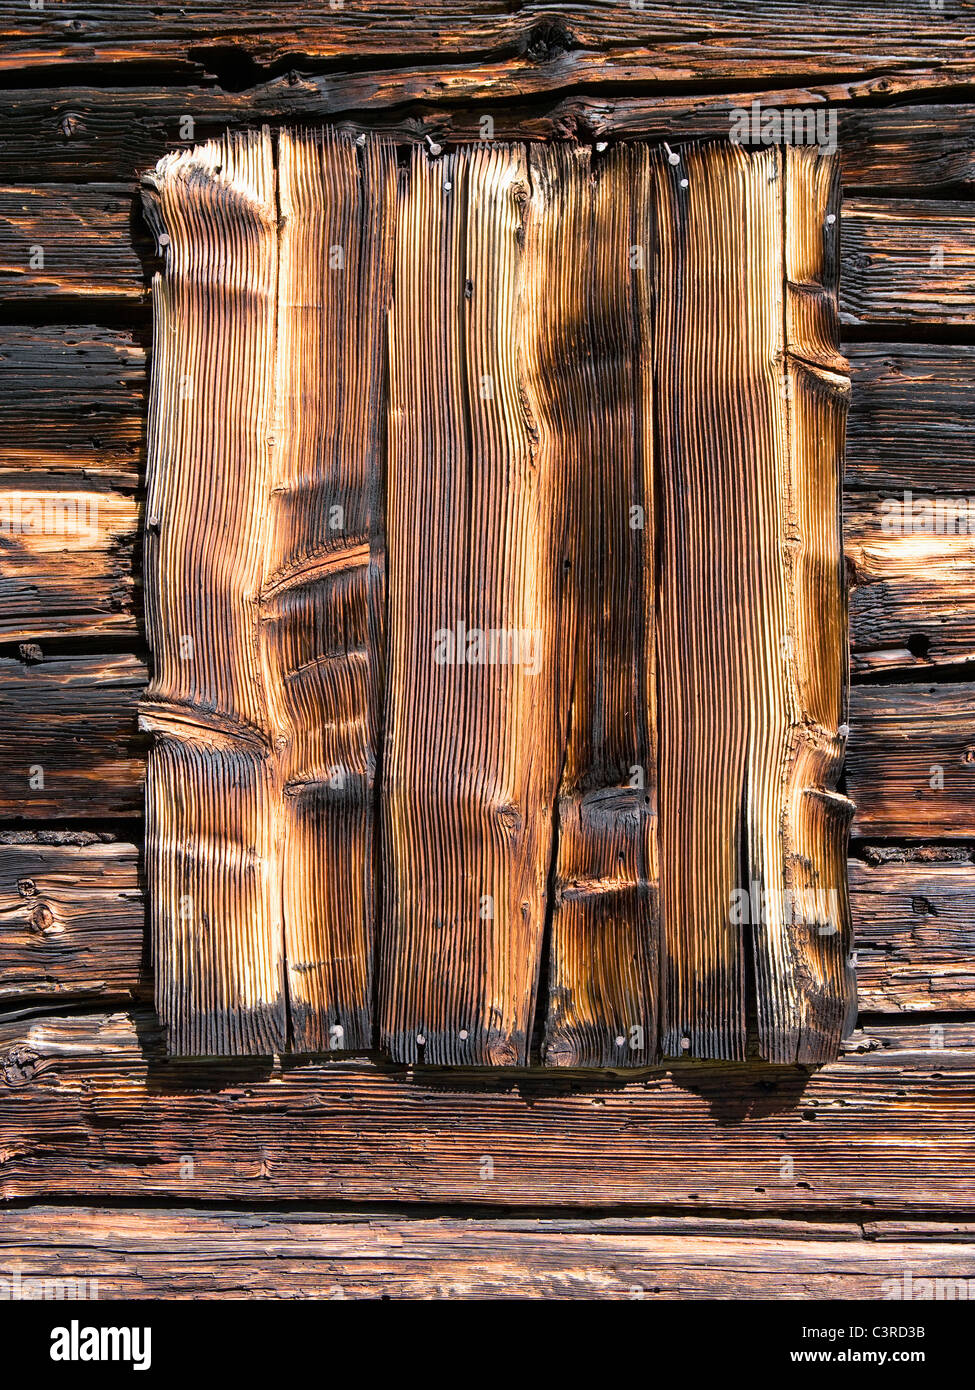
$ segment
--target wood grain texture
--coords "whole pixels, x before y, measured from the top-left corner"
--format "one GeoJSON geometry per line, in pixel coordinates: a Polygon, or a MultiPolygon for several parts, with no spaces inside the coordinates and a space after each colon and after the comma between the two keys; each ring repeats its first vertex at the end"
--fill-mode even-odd
{"type": "Polygon", "coordinates": [[[381,457],[396,171],[393,147],[376,142],[363,149],[330,135],[283,132],[276,145],[280,223],[276,404],[270,527],[264,566],[262,626],[268,687],[283,734],[278,736],[276,757],[282,792],[282,895],[291,1047],[297,1051],[368,1047],[372,1033],[376,768],[381,720],[384,610],[381,457]]]}
{"type": "Polygon", "coordinates": [[[710,155],[691,149],[661,166],[656,276],[660,289],[655,346],[658,410],[662,570],[658,635],[660,738],[659,770],[664,1053],[741,1058],[746,1043],[747,942],[754,954],[759,1046],[773,1060],[818,1060],[835,1050],[852,997],[845,887],[845,837],[851,806],[836,790],[843,748],[845,603],[838,518],[846,383],[836,345],[835,294],[835,168],[808,149],[751,155],[718,146],[710,155]]]}
{"type": "Polygon", "coordinates": [[[543,935],[561,716],[556,587],[559,514],[556,471],[560,455],[539,422],[542,364],[531,336],[549,269],[534,226],[548,211],[532,194],[525,147],[487,146],[437,160],[414,151],[399,210],[391,342],[387,508],[389,606],[387,699],[383,769],[384,893],[380,1041],[395,1060],[513,1065],[527,1060],[543,935]]]}
{"type": "Polygon", "coordinates": [[[970,325],[975,319],[975,213],[968,204],[932,200],[852,197],[846,200],[843,211],[844,272],[841,295],[842,322],[853,325],[881,323],[944,325],[970,325]]]}
{"type": "Polygon", "coordinates": [[[282,1066],[269,1059],[165,1060],[163,1043],[150,1011],[132,1014],[32,1017],[0,1027],[0,1192],[5,1196],[167,1196],[174,1201],[453,1201],[487,1205],[629,1206],[754,1211],[845,1211],[862,1214],[975,1216],[975,1040],[969,1023],[874,1025],[851,1043],[857,1050],[816,1071],[748,1064],[679,1063],[671,1073],[581,1074],[563,1071],[410,1070],[333,1057],[282,1066]],[[186,1178],[185,1156],[193,1157],[193,1181],[186,1178]]]}
{"type": "Polygon", "coordinates": [[[57,491],[0,490],[0,639],[27,642],[53,635],[97,637],[118,633],[135,634],[135,591],[136,539],[139,527],[138,507],[131,497],[96,491],[57,491]]]}
{"type": "MultiPolygon", "coordinates": [[[[6,732],[0,735],[0,813],[6,818],[120,817],[141,815],[147,739],[137,727],[137,706],[147,684],[146,664],[134,655],[52,655],[37,661],[9,658],[0,661],[0,711],[5,711],[6,732]],[[57,780],[41,790],[28,787],[28,767],[39,760],[57,780]]],[[[968,779],[967,748],[975,742],[975,705],[970,684],[853,686],[850,695],[851,736],[846,763],[848,789],[859,810],[853,827],[858,834],[902,836],[920,842],[945,833],[956,839],[975,836],[968,779]],[[929,787],[932,766],[944,766],[946,792],[929,787]]]]}
{"type": "Polygon", "coordinates": [[[13,0],[4,0],[0,9],[0,64],[9,69],[53,68],[71,65],[167,63],[175,70],[216,73],[239,57],[246,67],[297,64],[306,57],[320,62],[352,56],[375,71],[384,57],[436,55],[445,83],[453,70],[471,70],[471,59],[503,53],[515,55],[524,86],[532,80],[563,87],[581,81],[591,67],[606,69],[616,83],[640,76],[643,83],[787,75],[845,76],[878,68],[895,74],[910,68],[962,80],[973,71],[968,49],[972,26],[969,8],[920,13],[910,0],[862,3],[842,0],[823,15],[793,2],[777,10],[749,4],[744,27],[739,9],[723,0],[694,0],[677,14],[661,0],[647,0],[637,9],[608,2],[548,4],[531,0],[514,11],[497,0],[458,6],[435,0],[416,5],[368,0],[353,7],[312,13],[299,4],[274,5],[258,0],[218,8],[206,3],[187,4],[174,11],[147,4],[104,3],[97,10],[61,3],[56,10],[25,11],[13,0]]]}
{"type": "MultiPolygon", "coordinates": [[[[0,831],[0,994],[12,1008],[18,1001],[69,996],[88,1003],[107,996],[139,996],[152,985],[142,960],[146,955],[144,890],[140,872],[141,848],[135,844],[103,842],[95,831],[0,831]]],[[[848,867],[860,1009],[875,1014],[975,1010],[975,977],[970,960],[975,939],[975,874],[968,849],[960,848],[899,851],[900,859],[889,862],[871,852],[871,862],[851,858],[848,867]]]]}
{"type": "Polygon", "coordinates": [[[844,510],[845,551],[851,584],[850,631],[854,671],[866,672],[932,668],[975,660],[975,498],[909,491],[908,501],[892,489],[886,497],[849,493],[844,510]]]}
{"type": "Polygon", "coordinates": [[[850,718],[851,732],[846,764],[847,789],[856,806],[856,832],[868,836],[888,836],[966,838],[975,834],[975,688],[969,682],[946,685],[874,685],[853,687],[850,718]]]}
{"type": "Polygon", "coordinates": [[[0,282],[5,300],[118,297],[141,300],[145,295],[142,255],[150,249],[141,222],[134,217],[135,203],[130,189],[93,184],[76,187],[0,187],[0,282]]]}
{"type": "MultiPolygon", "coordinates": [[[[969,495],[967,467],[975,439],[967,396],[975,381],[973,349],[964,346],[854,343],[847,346],[854,386],[848,422],[844,530],[851,585],[850,631],[854,671],[930,668],[970,660],[973,650],[968,535],[895,536],[883,530],[890,503],[903,504],[905,490],[920,503],[969,495]]],[[[8,487],[30,491],[40,485],[74,490],[132,489],[144,474],[142,410],[146,393],[144,352],[130,333],[100,329],[0,327],[0,350],[6,390],[0,394],[0,462],[8,487]]],[[[70,582],[28,558],[31,588],[19,587],[22,603],[18,632],[28,639],[46,632],[70,631],[84,613],[105,632],[139,634],[141,600],[131,583],[139,572],[133,531],[100,526],[83,565],[73,568],[70,582]],[[101,577],[95,610],[79,585],[91,572],[101,577]]],[[[107,498],[111,516],[122,518],[114,498],[107,498]]]]}
{"type": "Polygon", "coordinates": [[[380,410],[394,169],[391,147],[376,144],[362,155],[351,141],[284,133],[274,149],[268,130],[163,159],[149,180],[149,210],[167,266],[155,283],[157,337],[151,402],[147,558],[147,625],[155,666],[141,721],[155,736],[147,783],[148,856],[159,1007],[177,1053],[364,1048],[371,1038],[373,894],[373,774],[377,755],[382,554],[378,541],[380,410]]]}
{"type": "Polygon", "coordinates": [[[846,484],[848,491],[858,489],[901,498],[904,490],[939,495],[971,492],[969,470],[975,439],[970,397],[975,385],[975,347],[965,345],[856,343],[848,346],[854,387],[848,421],[846,484]]]}
{"type": "Polygon", "coordinates": [[[921,861],[872,865],[852,860],[849,869],[851,904],[855,926],[856,968],[861,1009],[872,1013],[942,1011],[972,1008],[975,979],[972,957],[975,944],[975,865],[965,859],[961,862],[925,863],[921,861]]]}
{"type": "Polygon", "coordinates": [[[281,728],[267,676],[259,619],[273,473],[278,254],[275,174],[270,136],[211,143],[186,156],[169,156],[147,180],[146,210],[166,262],[153,287],[156,314],[149,426],[149,486],[146,507],[146,619],[154,672],[140,712],[140,727],[153,735],[147,785],[147,866],[158,1011],[176,1053],[272,1051],[285,1049],[287,1038],[280,855],[281,809],[272,750],[281,728]]]}
{"type": "Polygon", "coordinates": [[[548,996],[542,1055],[549,1066],[641,1065],[656,1055],[659,997],[656,792],[655,493],[653,446],[651,254],[654,238],[653,166],[647,146],[621,146],[601,161],[588,151],[532,150],[532,181],[547,200],[545,296],[535,358],[548,367],[550,386],[541,399],[542,434],[565,482],[563,649],[569,697],[556,819],[549,927],[548,996]]]}
{"type": "Polygon", "coordinates": [[[144,902],[139,875],[139,851],[135,845],[100,841],[94,833],[77,832],[61,837],[75,843],[47,843],[23,832],[5,832],[0,838],[0,999],[8,1006],[19,1000],[114,997],[127,998],[143,990],[147,980],[144,902]]]}
{"type": "Polygon", "coordinates": [[[2,803],[4,816],[46,821],[75,817],[133,817],[142,815],[146,741],[137,728],[137,705],[148,681],[145,662],[130,654],[91,655],[84,652],[35,659],[29,651],[20,658],[0,658],[0,761],[4,790],[2,803]]]}
{"type": "Polygon", "coordinates": [[[510,58],[453,71],[446,81],[442,67],[421,62],[376,73],[352,69],[319,74],[298,70],[233,91],[212,85],[150,86],[70,85],[0,89],[0,118],[5,134],[0,151],[0,182],[21,182],[28,167],[39,184],[97,179],[109,183],[129,183],[166,148],[188,148],[237,126],[330,120],[343,133],[380,133],[400,143],[467,143],[482,140],[485,115],[493,122],[493,138],[504,141],[576,138],[584,144],[609,138],[680,142],[703,138],[727,138],[735,114],[757,102],[761,110],[818,112],[828,141],[833,116],[844,187],[953,190],[973,183],[973,111],[966,104],[885,105],[923,82],[927,97],[950,82],[950,74],[893,72],[800,86],[647,95],[636,85],[622,96],[598,90],[535,95],[517,85],[525,66],[510,58]],[[503,103],[491,94],[492,84],[506,88],[503,103]]]}
{"type": "Polygon", "coordinates": [[[73,1280],[97,1281],[98,1300],[215,1298],[511,1300],[714,1299],[882,1299],[905,1286],[905,1271],[911,1271],[911,1290],[920,1297],[928,1279],[957,1292],[975,1275],[975,1245],[949,1224],[902,1222],[881,1239],[864,1239],[854,1223],[757,1218],[746,1223],[690,1217],[517,1218],[396,1217],[362,1214],[196,1211],[191,1208],[66,1208],[39,1205],[5,1212],[0,1249],[6,1270],[18,1270],[23,1291],[34,1278],[73,1290],[73,1280]]]}
{"type": "Polygon", "coordinates": [[[0,370],[4,387],[0,395],[0,474],[4,484],[81,486],[132,490],[144,472],[144,419],[147,390],[145,350],[133,333],[91,326],[0,326],[0,370]]]}

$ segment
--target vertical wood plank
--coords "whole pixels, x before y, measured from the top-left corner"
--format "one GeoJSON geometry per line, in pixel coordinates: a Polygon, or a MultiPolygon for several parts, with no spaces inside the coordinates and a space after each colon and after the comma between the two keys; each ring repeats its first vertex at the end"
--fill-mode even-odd
{"type": "Polygon", "coordinates": [[[432,161],[416,151],[402,193],[396,240],[396,292],[392,319],[388,497],[388,668],[384,765],[384,916],[381,1041],[396,1061],[504,1065],[526,1062],[543,933],[558,753],[555,720],[557,670],[553,619],[553,482],[538,446],[519,364],[520,316],[545,290],[526,262],[526,222],[533,214],[525,149],[485,145],[432,161]]]}
{"type": "Polygon", "coordinates": [[[659,662],[661,902],[663,952],[662,1051],[667,1055],[743,1057],[749,1028],[747,981],[754,975],[758,1048],[773,1061],[814,1061],[834,1052],[851,990],[848,969],[840,963],[848,936],[848,908],[840,859],[849,807],[834,793],[841,752],[843,590],[838,486],[844,389],[836,384],[835,288],[815,281],[814,245],[824,245],[824,193],[832,176],[828,160],[819,169],[772,148],[749,155],[737,148],[691,148],[659,164],[658,310],[655,355],[658,395],[661,579],[659,662]],[[823,642],[834,642],[837,655],[820,661],[823,642]],[[797,169],[790,199],[787,171],[797,169]]]}
{"type": "Polygon", "coordinates": [[[282,731],[276,750],[282,801],[282,861],[285,944],[293,1048],[300,1052],[370,1047],[375,892],[374,789],[380,709],[382,579],[380,453],[396,168],[391,146],[377,141],[363,147],[324,132],[281,132],[278,143],[281,226],[276,450],[261,618],[270,689],[282,731]]]}
{"type": "Polygon", "coordinates": [[[159,1012],[172,1053],[272,1053],[286,1043],[277,798],[272,753],[274,730],[260,657],[259,612],[272,466],[277,264],[277,205],[271,136],[266,132],[220,140],[162,160],[146,182],[146,206],[166,267],[154,280],[155,330],[149,428],[149,486],[146,510],[146,615],[153,671],[140,722],[155,735],[148,768],[146,857],[159,1012]]]}
{"type": "Polygon", "coordinates": [[[852,931],[847,878],[847,844],[853,804],[837,791],[845,753],[849,659],[847,599],[842,532],[843,459],[849,387],[848,364],[839,352],[838,297],[841,187],[837,161],[821,157],[816,148],[785,146],[781,152],[784,189],[784,409],[787,444],[784,493],[786,509],[777,544],[786,575],[789,695],[789,729],[781,835],[785,854],[785,884],[792,918],[756,933],[758,1033],[761,1054],[776,1062],[818,1063],[835,1058],[843,1032],[853,1025],[856,1008],[856,982],[851,960],[852,931]]]}
{"type": "Polygon", "coordinates": [[[572,634],[565,654],[567,679],[571,682],[569,724],[558,806],[557,862],[553,881],[548,1011],[543,1060],[561,1066],[643,1066],[655,1056],[657,975],[654,534],[651,359],[651,268],[654,207],[648,146],[621,146],[594,163],[588,149],[532,148],[532,182],[546,193],[545,215],[536,234],[544,249],[543,293],[535,306],[534,381],[543,440],[559,464],[568,591],[560,619],[572,634]]]}

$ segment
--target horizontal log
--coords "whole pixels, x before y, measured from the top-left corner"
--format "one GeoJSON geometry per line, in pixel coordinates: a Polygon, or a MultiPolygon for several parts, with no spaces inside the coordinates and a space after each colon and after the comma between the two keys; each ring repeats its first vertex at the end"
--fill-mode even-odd
{"type": "Polygon", "coordinates": [[[122,633],[134,636],[138,630],[136,582],[139,510],[132,497],[94,491],[57,491],[0,490],[0,641],[28,641],[60,634],[91,637],[122,633]]]}
{"type": "Polygon", "coordinates": [[[282,1065],[270,1059],[166,1061],[153,1017],[140,1009],[131,1014],[34,1017],[0,1026],[0,1191],[5,1197],[124,1196],[235,1200],[455,1201],[481,1205],[654,1206],[794,1212],[801,1210],[970,1215],[975,1211],[975,1030],[967,1022],[876,1026],[851,1045],[860,1049],[815,1072],[757,1064],[679,1064],[669,1073],[640,1073],[627,1080],[606,1073],[456,1072],[381,1066],[363,1059],[319,1059],[282,1065]]]}
{"type": "Polygon", "coordinates": [[[62,480],[78,485],[80,478],[94,486],[134,488],[144,469],[145,404],[147,392],[145,347],[131,332],[96,327],[54,326],[29,327],[0,325],[0,370],[3,388],[0,392],[0,481],[9,486],[40,473],[52,487],[62,480]]]}
{"type": "Polygon", "coordinates": [[[22,1298],[30,1280],[42,1281],[37,1290],[58,1288],[100,1299],[276,1298],[545,1299],[881,1299],[906,1290],[905,1271],[910,1271],[910,1293],[921,1295],[921,1280],[962,1281],[975,1277],[975,1242],[941,1237],[937,1224],[901,1221],[880,1240],[865,1240],[854,1223],[754,1218],[746,1223],[714,1218],[623,1217],[459,1218],[250,1211],[33,1206],[6,1211],[0,1236],[0,1264],[18,1273],[22,1298]]]}
{"type": "Polygon", "coordinates": [[[844,200],[842,219],[843,262],[840,299],[842,321],[848,325],[883,324],[969,325],[975,322],[975,210],[968,204],[929,200],[850,197],[844,200]]]}
{"type": "Polygon", "coordinates": [[[33,299],[116,297],[141,300],[147,295],[142,257],[150,255],[150,241],[132,192],[112,186],[85,185],[80,187],[0,187],[0,282],[6,302],[33,299]]]}
{"type": "Polygon", "coordinates": [[[57,844],[31,842],[31,836],[8,832],[0,838],[0,1000],[7,1002],[27,998],[131,996],[147,983],[144,903],[139,878],[139,850],[133,845],[99,841],[95,835],[76,834],[63,837],[81,843],[57,844]]]}
{"type": "MultiPolygon", "coordinates": [[[[74,997],[82,999],[142,994],[150,985],[144,956],[145,912],[140,870],[141,846],[101,841],[91,832],[8,832],[0,834],[0,999],[74,997]]],[[[908,862],[876,865],[854,859],[848,864],[861,1011],[873,1013],[975,1010],[975,866],[969,862],[908,862]]]]}
{"type": "Polygon", "coordinates": [[[846,766],[847,791],[857,806],[853,834],[915,838],[965,838],[975,836],[975,684],[942,685],[859,685],[851,689],[850,736],[846,766]]]}
{"type": "Polygon", "coordinates": [[[875,1013],[971,1010],[975,1004],[975,864],[970,862],[944,863],[907,862],[872,865],[851,859],[849,866],[851,909],[854,921],[857,977],[861,1012],[875,1013]]]}
{"type": "Polygon", "coordinates": [[[845,487],[896,497],[909,488],[918,493],[949,494],[975,492],[971,484],[971,461],[975,447],[975,413],[971,407],[975,390],[975,348],[967,346],[855,343],[847,346],[853,386],[848,422],[845,487]]]}
{"type": "Polygon", "coordinates": [[[515,11],[500,3],[447,6],[438,0],[414,6],[403,0],[371,0],[322,12],[293,2],[274,6],[263,0],[220,7],[196,2],[175,9],[144,3],[103,5],[97,9],[66,3],[35,11],[4,0],[0,8],[0,67],[9,70],[109,63],[115,68],[152,63],[216,75],[305,59],[329,61],[353,56],[361,67],[371,58],[437,55],[441,61],[510,52],[543,81],[577,83],[598,59],[641,71],[644,83],[798,74],[841,75],[866,69],[898,74],[902,69],[925,69],[915,77],[949,76],[958,82],[973,72],[966,17],[945,11],[919,13],[912,0],[844,2],[825,13],[793,2],[773,10],[749,4],[745,23],[740,9],[718,0],[694,0],[677,13],[663,0],[643,0],[639,7],[529,1],[515,11]]]}
{"type": "Polygon", "coordinates": [[[970,500],[911,493],[907,500],[893,492],[884,497],[875,497],[848,491],[844,507],[844,541],[850,581],[849,620],[853,671],[865,672],[957,664],[975,659],[975,486],[970,500]]]}
{"type": "Polygon", "coordinates": [[[136,725],[136,706],[146,682],[145,664],[133,655],[72,655],[39,660],[35,651],[24,659],[0,658],[0,768],[3,780],[2,814],[8,817],[44,818],[133,816],[141,813],[146,744],[136,725]]]}
{"type": "Polygon", "coordinates": [[[642,138],[671,142],[729,135],[741,111],[758,101],[761,111],[795,109],[818,114],[820,138],[837,140],[845,186],[955,188],[975,180],[975,117],[967,105],[863,106],[855,104],[881,96],[887,102],[899,88],[909,100],[910,75],[766,90],[647,96],[638,87],[624,96],[584,92],[526,101],[503,75],[507,64],[480,64],[457,71],[419,64],[378,74],[352,71],[319,75],[294,72],[239,92],[211,86],[101,88],[86,86],[0,91],[0,120],[5,134],[0,151],[0,181],[17,182],[29,167],[38,183],[97,179],[110,183],[130,183],[170,148],[185,148],[234,128],[264,122],[328,121],[349,132],[379,131],[401,142],[465,143],[482,139],[487,128],[497,140],[642,138]],[[500,105],[496,99],[499,85],[508,93],[500,105]]]}

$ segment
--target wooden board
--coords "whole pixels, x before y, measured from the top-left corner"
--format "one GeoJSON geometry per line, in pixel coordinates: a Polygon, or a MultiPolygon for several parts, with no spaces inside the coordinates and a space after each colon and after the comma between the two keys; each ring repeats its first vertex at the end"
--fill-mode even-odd
{"type": "Polygon", "coordinates": [[[744,1223],[712,1218],[611,1217],[469,1218],[310,1213],[195,1211],[191,1208],[115,1208],[109,1222],[103,1209],[41,1206],[5,1212],[0,1250],[7,1271],[16,1270],[21,1298],[32,1288],[58,1288],[101,1299],[277,1298],[326,1299],[388,1298],[458,1300],[567,1299],[881,1299],[893,1297],[960,1297],[975,1273],[975,1252],[949,1223],[886,1223],[883,1238],[864,1239],[855,1223],[760,1219],[744,1223]]]}
{"type": "MultiPolygon", "coordinates": [[[[0,151],[0,181],[20,183],[29,167],[40,184],[95,179],[114,184],[134,180],[169,148],[189,148],[235,127],[329,120],[343,133],[381,133],[401,143],[476,143],[486,136],[502,141],[574,138],[584,143],[624,137],[668,142],[674,147],[694,138],[726,138],[757,102],[759,112],[801,111],[805,128],[839,149],[844,187],[956,190],[971,185],[975,171],[972,110],[965,104],[876,105],[917,88],[920,75],[909,72],[822,82],[814,86],[645,94],[639,87],[621,96],[595,90],[524,94],[510,79],[517,70],[509,60],[454,72],[446,82],[442,70],[417,62],[377,74],[351,69],[320,74],[296,70],[238,91],[211,85],[151,86],[70,85],[0,89],[0,118],[5,134],[0,151]],[[482,100],[507,72],[509,94],[503,102],[482,100]]],[[[950,83],[950,74],[925,73],[926,95],[950,83]]]]}
{"type": "Polygon", "coordinates": [[[282,1065],[269,1059],[167,1059],[150,1011],[132,1014],[32,1017],[0,1026],[0,1195],[40,1199],[47,1195],[167,1197],[174,1201],[449,1201],[486,1206],[654,1207],[783,1212],[842,1210],[856,1213],[975,1215],[975,1037],[968,1022],[872,1025],[842,1060],[814,1071],[749,1064],[680,1063],[673,1072],[620,1075],[560,1071],[412,1069],[330,1057],[282,1065]],[[193,1158],[193,1181],[185,1177],[187,1157],[193,1158]]]}
{"type": "Polygon", "coordinates": [[[0,187],[0,273],[6,302],[43,298],[79,297],[86,299],[113,297],[143,300],[146,290],[142,256],[149,251],[149,242],[130,189],[95,184],[78,187],[0,187]]]}
{"type": "Polygon", "coordinates": [[[0,999],[9,1007],[35,999],[129,997],[143,990],[148,979],[144,897],[139,871],[140,851],[135,845],[101,840],[92,832],[49,832],[38,837],[22,832],[5,832],[0,838],[0,999]]]}
{"type": "Polygon", "coordinates": [[[263,67],[354,58],[373,73],[381,71],[383,60],[437,56],[441,83],[479,69],[474,59],[506,52],[510,85],[520,91],[574,85],[602,74],[619,84],[796,76],[801,80],[880,69],[896,77],[902,69],[918,69],[918,80],[936,75],[962,80],[972,73],[967,12],[921,11],[909,0],[844,2],[830,14],[820,14],[792,2],[779,9],[750,8],[747,28],[736,11],[720,0],[693,0],[677,14],[662,0],[644,0],[638,7],[530,1],[514,11],[499,3],[458,5],[429,0],[420,5],[374,0],[322,14],[292,2],[281,6],[255,0],[216,10],[209,4],[185,4],[175,11],[144,3],[106,6],[97,11],[62,2],[55,10],[25,11],[13,0],[3,0],[0,16],[3,66],[10,69],[79,65],[167,63],[170,72],[259,73],[263,67]]]}

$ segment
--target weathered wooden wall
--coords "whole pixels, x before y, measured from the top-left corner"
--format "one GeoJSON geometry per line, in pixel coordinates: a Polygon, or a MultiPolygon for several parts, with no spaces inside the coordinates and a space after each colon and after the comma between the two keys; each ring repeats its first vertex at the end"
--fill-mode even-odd
{"type": "Polygon", "coordinates": [[[901,3],[645,5],[364,4],[334,12],[294,6],[28,6],[1,0],[0,76],[0,508],[37,496],[100,504],[84,538],[0,533],[0,1191],[9,1200],[0,1261],[43,1272],[57,1246],[61,1271],[99,1276],[107,1293],[310,1291],[569,1296],[710,1292],[877,1297],[889,1273],[971,1275],[975,1182],[975,542],[971,536],[888,536],[881,503],[890,496],[974,497],[975,339],[975,11],[966,1],[947,12],[901,3]],[[853,384],[844,499],[854,677],[846,789],[858,806],[850,863],[862,1022],[845,1057],[822,1071],[686,1064],[664,1074],[464,1075],[357,1060],[166,1062],[151,1011],[139,862],[145,749],[134,712],[147,678],[137,537],[142,500],[151,253],[139,210],[136,176],[162,154],[246,122],[315,120],[441,146],[482,136],[487,115],[498,138],[683,139],[727,135],[730,108],[756,101],[835,110],[844,180],[842,306],[853,384]],[[328,1202],[328,1213],[256,1216],[269,1202],[328,1202]],[[433,1219],[414,1209],[425,1201],[453,1209],[433,1219]]]}

